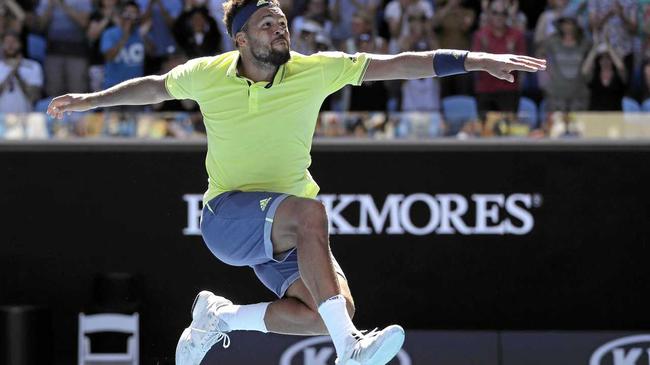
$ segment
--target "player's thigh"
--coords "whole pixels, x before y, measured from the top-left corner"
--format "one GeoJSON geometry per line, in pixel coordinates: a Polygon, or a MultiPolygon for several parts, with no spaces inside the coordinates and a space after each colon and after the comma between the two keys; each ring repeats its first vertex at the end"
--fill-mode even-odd
{"type": "Polygon", "coordinates": [[[286,194],[266,192],[248,192],[232,191],[221,194],[208,202],[204,207],[201,220],[201,232],[205,242],[212,253],[223,262],[235,266],[253,266],[282,260],[274,255],[271,239],[271,230],[275,211],[279,204],[286,198],[286,194]]]}
{"type": "Polygon", "coordinates": [[[281,253],[297,247],[298,234],[300,229],[305,229],[305,227],[313,227],[318,230],[321,234],[327,234],[327,215],[323,204],[318,200],[293,196],[289,196],[281,202],[276,211],[273,220],[271,235],[271,239],[274,253],[281,253]]]}

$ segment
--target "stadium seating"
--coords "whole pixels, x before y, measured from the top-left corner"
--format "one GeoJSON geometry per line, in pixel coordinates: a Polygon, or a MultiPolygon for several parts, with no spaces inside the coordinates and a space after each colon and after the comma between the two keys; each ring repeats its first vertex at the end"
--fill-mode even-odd
{"type": "Polygon", "coordinates": [[[642,110],[645,112],[650,112],[650,98],[648,99],[646,99],[642,104],[642,110]]]}
{"type": "Polygon", "coordinates": [[[641,111],[641,107],[638,102],[634,99],[629,97],[624,97],[622,100],[622,108],[624,112],[639,112],[641,111]]]}
{"type": "Polygon", "coordinates": [[[532,99],[525,97],[521,97],[519,103],[518,116],[518,120],[523,123],[527,124],[532,130],[538,126],[538,109],[536,103],[532,99]]]}
{"type": "Polygon", "coordinates": [[[454,135],[458,133],[466,122],[478,119],[478,109],[476,100],[474,97],[465,95],[455,95],[443,98],[442,101],[443,116],[448,126],[447,134],[454,135]]]}

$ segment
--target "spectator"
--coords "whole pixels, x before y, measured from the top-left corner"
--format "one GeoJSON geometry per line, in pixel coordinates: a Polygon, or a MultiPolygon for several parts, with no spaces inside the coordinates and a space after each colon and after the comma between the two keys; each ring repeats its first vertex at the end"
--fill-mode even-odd
{"type": "Polygon", "coordinates": [[[360,11],[353,15],[351,28],[352,36],[346,40],[344,50],[348,53],[354,53],[358,52],[360,43],[367,38],[372,37],[374,44],[374,49],[376,49],[378,53],[386,53],[388,49],[385,40],[377,35],[373,26],[373,20],[367,12],[363,11],[360,11]]]}
{"type": "Polygon", "coordinates": [[[332,23],[327,12],[326,0],[308,0],[306,11],[302,14],[295,17],[292,22],[291,27],[291,34],[298,34],[301,32],[304,22],[309,20],[310,21],[315,22],[322,28],[325,35],[330,36],[332,31],[332,23]]]}
{"type": "MultiPolygon", "coordinates": [[[[471,30],[476,18],[475,11],[462,0],[439,0],[436,6],[436,11],[433,18],[433,24],[437,31],[440,48],[447,49],[469,49],[471,45],[471,30]]],[[[461,94],[471,94],[473,91],[473,82],[472,75],[468,74],[464,74],[440,79],[441,95],[445,96],[461,94]]]]}
{"type": "Polygon", "coordinates": [[[91,9],[91,0],[42,0],[37,10],[38,20],[38,28],[46,34],[47,42],[47,52],[45,62],[45,73],[47,80],[45,87],[47,96],[56,96],[65,93],[84,93],[88,87],[88,45],[85,31],[89,23],[89,16],[91,9]]]}
{"type": "Polygon", "coordinates": [[[589,110],[596,111],[618,111],[622,110],[622,98],[625,96],[627,71],[621,58],[611,45],[605,43],[601,43],[593,46],[585,61],[582,69],[583,75],[589,81],[588,85],[591,91],[589,110]]]}
{"type": "Polygon", "coordinates": [[[221,47],[224,52],[234,50],[234,45],[232,40],[229,35],[224,23],[222,20],[224,16],[223,6],[224,0],[209,0],[208,4],[208,8],[210,12],[211,17],[216,20],[222,38],[221,43],[221,47]]]}
{"type": "Polygon", "coordinates": [[[292,42],[293,44],[292,49],[299,53],[307,55],[315,53],[318,51],[316,39],[319,34],[323,34],[324,30],[317,22],[310,20],[305,20],[301,25],[297,33],[293,33],[292,42]]]}
{"type": "MultiPolygon", "coordinates": [[[[507,9],[506,22],[507,26],[518,30],[523,33],[525,33],[527,29],[527,17],[519,8],[519,0],[498,0],[504,2],[505,9],[507,9]]],[[[481,5],[482,11],[480,17],[480,27],[482,27],[489,23],[490,4],[495,0],[481,0],[481,5]]]]}
{"type": "Polygon", "coordinates": [[[108,29],[102,34],[100,47],[105,59],[105,76],[103,89],[108,88],[121,82],[132,78],[144,76],[144,64],[145,52],[147,48],[152,50],[154,46],[153,41],[149,37],[148,33],[151,27],[151,20],[141,21],[139,7],[134,1],[129,1],[124,4],[121,9],[119,21],[119,26],[115,26],[108,29]]]}
{"type": "MultiPolygon", "coordinates": [[[[429,77],[425,78],[412,80],[403,80],[401,87],[401,107],[402,111],[432,111],[440,109],[440,90],[438,81],[434,78],[429,77]]],[[[439,48],[435,39],[433,36],[431,28],[427,26],[427,19],[425,14],[421,12],[414,12],[409,14],[407,19],[409,28],[407,33],[400,38],[399,42],[401,51],[424,51],[439,48]]]]}
{"type": "MultiPolygon", "coordinates": [[[[384,81],[367,81],[362,83],[362,87],[356,87],[346,86],[343,90],[343,94],[344,110],[357,111],[365,111],[386,110],[388,96],[386,87],[384,81]]],[[[381,43],[376,40],[376,37],[371,34],[362,34],[355,40],[355,46],[358,52],[375,53],[380,53],[378,47],[381,43]]]]}
{"type": "MultiPolygon", "coordinates": [[[[489,5],[487,17],[488,22],[474,34],[472,51],[506,54],[527,54],[524,36],[520,31],[507,25],[508,12],[504,1],[496,0],[489,5]]],[[[485,112],[492,110],[505,111],[515,113],[518,108],[520,93],[520,78],[517,74],[513,83],[495,78],[486,73],[476,75],[475,89],[479,111],[483,120],[485,119],[485,112]]]]}
{"type": "Polygon", "coordinates": [[[221,51],[221,35],[215,20],[211,17],[207,8],[203,6],[186,6],[184,12],[178,17],[174,26],[174,33],[176,41],[184,52],[191,58],[215,55],[221,51]]]}
{"type": "MultiPolygon", "coordinates": [[[[427,0],[392,0],[385,6],[384,17],[389,29],[388,53],[395,54],[400,52],[400,47],[399,40],[408,35],[409,31],[409,16],[419,14],[424,16],[424,27],[427,29],[433,29],[432,19],[434,15],[433,7],[431,2],[427,0]]],[[[385,85],[388,91],[388,111],[397,111],[402,103],[402,81],[398,80],[385,81],[385,85]]]]}
{"type": "Polygon", "coordinates": [[[116,25],[119,17],[118,0],[100,0],[99,6],[90,16],[90,22],[86,33],[90,46],[90,52],[89,61],[90,65],[89,69],[90,89],[93,91],[98,91],[102,89],[104,77],[104,57],[100,49],[100,37],[105,30],[116,25]]]}
{"type": "MultiPolygon", "coordinates": [[[[363,11],[356,12],[352,19],[352,36],[345,40],[343,50],[347,53],[352,54],[366,50],[371,50],[376,53],[385,53],[387,49],[387,45],[383,38],[376,35],[372,20],[367,13],[363,11]]],[[[329,97],[336,100],[340,97],[341,107],[336,109],[337,103],[333,101],[334,109],[341,110],[384,110],[386,107],[386,82],[371,82],[366,84],[373,89],[364,94],[362,90],[356,90],[359,88],[346,87],[339,93],[335,94],[329,97]],[[370,97],[377,97],[377,100],[362,100],[365,94],[370,97]],[[374,109],[367,109],[373,106],[377,108],[374,109]]]]}
{"type": "Polygon", "coordinates": [[[409,30],[408,18],[410,14],[423,14],[425,18],[425,27],[432,29],[432,19],[434,15],[434,11],[431,2],[424,0],[391,0],[386,6],[384,14],[384,18],[388,24],[390,33],[389,48],[390,53],[399,53],[399,39],[408,34],[409,30]]]}
{"type": "Polygon", "coordinates": [[[12,32],[6,32],[2,37],[2,59],[0,59],[0,93],[0,112],[5,113],[22,113],[31,112],[33,104],[41,95],[41,89],[43,85],[43,76],[41,67],[39,63],[35,61],[23,58],[21,41],[18,33],[12,32]]]}
{"type": "MultiPolygon", "coordinates": [[[[632,72],[634,67],[633,44],[633,39],[638,30],[637,17],[637,7],[638,5],[636,0],[589,0],[588,7],[590,26],[592,31],[594,44],[609,43],[622,59],[628,72],[632,72]]],[[[631,73],[625,76],[630,80],[631,73]]]]}
{"type": "MultiPolygon", "coordinates": [[[[174,111],[195,112],[199,112],[198,104],[194,101],[189,99],[184,99],[180,100],[176,99],[171,99],[160,103],[152,105],[153,111],[160,112],[174,111]]],[[[188,59],[183,53],[175,53],[168,56],[162,63],[161,69],[159,70],[158,74],[165,74],[170,71],[176,66],[185,63],[188,59]]]]}
{"type": "Polygon", "coordinates": [[[333,25],[331,36],[335,46],[338,48],[341,43],[352,36],[352,17],[358,12],[363,11],[367,13],[369,18],[374,20],[377,12],[377,10],[382,3],[380,0],[331,0],[330,5],[330,14],[333,25]]]}
{"type": "Polygon", "coordinates": [[[537,48],[540,48],[544,42],[557,32],[555,21],[563,15],[568,5],[568,0],[549,0],[549,8],[542,13],[538,19],[534,35],[534,43],[537,48]]]}
{"type": "Polygon", "coordinates": [[[587,81],[581,71],[582,65],[591,47],[590,41],[582,33],[577,18],[570,16],[560,16],[555,22],[558,32],[540,45],[549,62],[547,70],[550,77],[546,90],[547,109],[551,111],[566,111],[587,110],[589,97],[589,90],[587,86],[587,81]]]}
{"type": "MultiPolygon", "coordinates": [[[[146,74],[153,73],[159,69],[163,60],[166,59],[167,55],[176,52],[178,47],[173,34],[173,29],[176,19],[182,11],[184,6],[183,0],[136,0],[140,8],[143,20],[151,20],[152,24],[150,32],[151,38],[153,40],[154,48],[148,58],[146,74]]],[[[205,0],[197,0],[197,4],[204,4],[205,0]]]]}
{"type": "Polygon", "coordinates": [[[588,4],[588,0],[569,0],[565,10],[566,13],[576,17],[580,26],[585,33],[585,35],[590,35],[589,30],[588,4]]]}

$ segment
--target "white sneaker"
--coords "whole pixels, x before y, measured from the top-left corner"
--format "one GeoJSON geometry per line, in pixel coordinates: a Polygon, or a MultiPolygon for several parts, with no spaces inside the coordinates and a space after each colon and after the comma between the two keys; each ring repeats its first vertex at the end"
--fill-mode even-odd
{"type": "Polygon", "coordinates": [[[230,338],[226,333],[230,331],[227,325],[219,316],[219,309],[224,306],[233,305],[231,301],[207,291],[201,291],[196,297],[192,307],[192,322],[189,327],[184,330],[179,339],[176,350],[176,365],[199,365],[206,354],[213,345],[223,340],[223,347],[228,348],[230,344],[230,338]]]}
{"type": "Polygon", "coordinates": [[[335,364],[340,365],[385,365],[399,352],[403,344],[405,337],[405,333],[402,327],[395,325],[391,325],[380,331],[374,330],[366,334],[358,333],[353,334],[355,339],[348,344],[342,358],[337,359],[335,364]]]}

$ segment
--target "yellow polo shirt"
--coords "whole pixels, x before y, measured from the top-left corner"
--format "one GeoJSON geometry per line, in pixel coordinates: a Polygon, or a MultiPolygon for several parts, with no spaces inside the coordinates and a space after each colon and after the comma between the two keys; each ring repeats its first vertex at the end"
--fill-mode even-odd
{"type": "Polygon", "coordinates": [[[208,149],[206,160],[208,176],[208,189],[204,196],[204,203],[224,192],[233,190],[277,192],[312,198],[317,195],[319,188],[308,171],[311,161],[310,151],[317,118],[322,103],[327,96],[348,84],[360,85],[369,62],[367,55],[362,53],[350,55],[339,52],[324,52],[307,56],[291,51],[291,59],[278,70],[272,83],[252,81],[237,75],[238,50],[216,56],[197,58],[176,67],[167,74],[165,85],[170,95],[177,99],[193,99],[199,104],[207,131],[208,149]]]}

